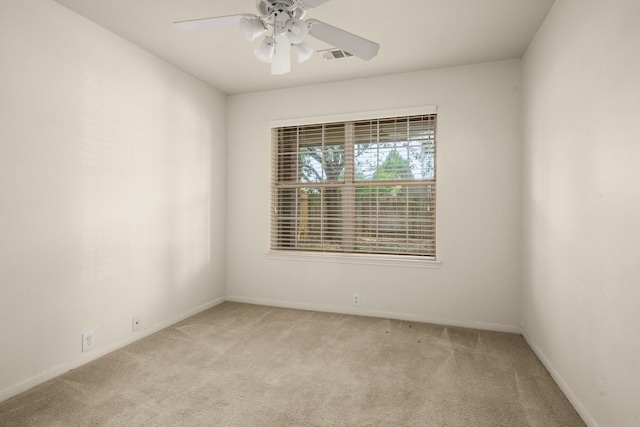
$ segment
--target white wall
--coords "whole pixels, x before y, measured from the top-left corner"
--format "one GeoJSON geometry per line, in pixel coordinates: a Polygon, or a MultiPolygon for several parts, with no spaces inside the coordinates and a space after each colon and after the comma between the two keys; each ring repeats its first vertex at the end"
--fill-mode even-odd
{"type": "Polygon", "coordinates": [[[509,61],[235,96],[228,99],[228,220],[227,275],[228,297],[233,300],[434,321],[495,329],[519,330],[520,171],[520,69],[518,60],[509,61]],[[269,245],[270,142],[269,125],[273,120],[410,107],[436,104],[438,109],[438,223],[437,228],[439,269],[415,268],[400,266],[360,265],[272,259],[265,256],[269,245]],[[362,305],[356,309],[350,305],[353,292],[361,293],[362,305]]]}
{"type": "Polygon", "coordinates": [[[523,327],[529,340],[590,425],[605,427],[640,426],[640,276],[640,24],[640,1],[557,0],[523,60],[523,132],[524,138],[523,219],[523,327]]]}
{"type": "Polygon", "coordinates": [[[0,10],[0,400],[213,303],[224,297],[225,239],[225,96],[49,0],[2,0],[0,10]],[[81,354],[81,333],[95,329],[96,349],[81,354]],[[133,333],[131,323],[133,314],[141,314],[143,330],[133,333]]]}

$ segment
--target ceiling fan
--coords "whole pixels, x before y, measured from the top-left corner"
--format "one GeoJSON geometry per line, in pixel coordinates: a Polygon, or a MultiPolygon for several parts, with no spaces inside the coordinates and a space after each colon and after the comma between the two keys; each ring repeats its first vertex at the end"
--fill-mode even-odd
{"type": "Polygon", "coordinates": [[[342,50],[349,54],[368,61],[377,55],[379,48],[378,44],[348,32],[315,19],[302,20],[307,11],[326,2],[329,0],[257,0],[256,5],[260,15],[250,14],[241,14],[173,22],[175,26],[184,31],[193,31],[209,29],[215,29],[238,26],[242,30],[247,41],[251,42],[262,35],[266,34],[260,46],[253,51],[256,57],[264,62],[271,64],[271,73],[277,75],[289,73],[291,68],[290,62],[291,50],[295,52],[299,63],[306,61],[312,56],[313,50],[304,41],[308,35],[342,50]]]}

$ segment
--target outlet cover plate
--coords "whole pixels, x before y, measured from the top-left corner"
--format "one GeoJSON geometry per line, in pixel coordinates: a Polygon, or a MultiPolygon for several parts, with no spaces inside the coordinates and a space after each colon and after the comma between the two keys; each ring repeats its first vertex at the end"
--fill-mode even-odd
{"type": "Polygon", "coordinates": [[[95,343],[95,334],[93,330],[92,331],[88,331],[83,334],[82,337],[82,351],[85,352],[92,349],[94,347],[95,343]]]}
{"type": "Polygon", "coordinates": [[[137,316],[133,316],[132,321],[132,330],[135,331],[140,329],[141,327],[141,319],[140,315],[135,315],[137,316]]]}

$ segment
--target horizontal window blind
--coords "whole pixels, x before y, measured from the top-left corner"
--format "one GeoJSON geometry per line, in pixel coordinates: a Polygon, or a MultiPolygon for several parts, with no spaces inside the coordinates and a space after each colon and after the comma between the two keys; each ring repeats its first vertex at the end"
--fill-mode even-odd
{"type": "Polygon", "coordinates": [[[272,129],[272,185],[271,250],[339,252],[380,254],[436,256],[436,114],[381,119],[282,127],[272,129]]]}

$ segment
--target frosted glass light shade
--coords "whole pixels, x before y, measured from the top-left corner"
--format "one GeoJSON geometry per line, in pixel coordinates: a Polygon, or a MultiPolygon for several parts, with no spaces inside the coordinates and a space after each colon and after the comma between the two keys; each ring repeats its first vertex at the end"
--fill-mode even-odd
{"type": "Polygon", "coordinates": [[[312,55],[314,51],[308,45],[303,42],[301,43],[292,45],[292,48],[296,55],[298,59],[298,63],[300,63],[304,62],[309,59],[312,55]]]}
{"type": "Polygon", "coordinates": [[[264,24],[260,19],[256,18],[242,18],[239,23],[240,27],[243,32],[245,38],[248,42],[252,42],[266,31],[264,24]]]}
{"type": "Polygon", "coordinates": [[[272,39],[268,38],[265,38],[258,48],[254,50],[255,56],[260,60],[266,63],[271,63],[275,52],[275,47],[272,39]]]}
{"type": "Polygon", "coordinates": [[[305,21],[298,19],[292,18],[286,22],[285,27],[286,32],[289,40],[292,44],[298,44],[303,42],[307,35],[309,31],[308,27],[305,21]]]}

